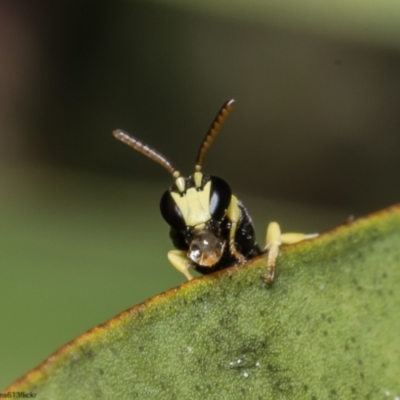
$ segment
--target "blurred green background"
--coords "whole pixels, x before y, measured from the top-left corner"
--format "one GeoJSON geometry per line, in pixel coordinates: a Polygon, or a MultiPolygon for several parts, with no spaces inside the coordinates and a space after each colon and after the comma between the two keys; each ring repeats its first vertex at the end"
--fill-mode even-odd
{"type": "Polygon", "coordinates": [[[235,98],[238,103],[206,158],[204,170],[225,178],[250,210],[262,243],[267,221],[279,220],[285,230],[323,231],[343,222],[350,215],[361,216],[397,202],[400,197],[400,3],[395,1],[365,2],[263,1],[197,2],[75,1],[56,2],[3,0],[0,4],[0,274],[2,293],[0,305],[0,389],[33,367],[66,342],[129,307],[185,281],[167,262],[166,253],[171,247],[167,227],[158,212],[159,197],[172,181],[163,169],[112,138],[111,130],[122,127],[164,153],[182,172],[191,174],[198,146],[220,106],[226,99],[235,98]]]}

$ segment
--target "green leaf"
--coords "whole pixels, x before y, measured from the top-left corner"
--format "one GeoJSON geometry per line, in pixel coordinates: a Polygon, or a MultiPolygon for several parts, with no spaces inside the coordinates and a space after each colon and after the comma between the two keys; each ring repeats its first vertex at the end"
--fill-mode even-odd
{"type": "Polygon", "coordinates": [[[93,329],[63,347],[42,364],[4,390],[37,393],[37,399],[107,398],[172,399],[301,399],[350,398],[393,399],[400,395],[400,290],[400,205],[328,232],[315,239],[284,248],[278,260],[276,277],[272,286],[267,287],[263,280],[266,270],[265,259],[261,257],[242,268],[233,267],[221,273],[200,278],[151,299],[122,313],[106,323],[93,329]]]}

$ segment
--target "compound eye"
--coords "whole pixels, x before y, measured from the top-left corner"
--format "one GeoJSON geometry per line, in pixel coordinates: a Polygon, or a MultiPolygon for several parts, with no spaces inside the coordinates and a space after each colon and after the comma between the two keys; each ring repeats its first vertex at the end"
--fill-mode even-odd
{"type": "Polygon", "coordinates": [[[229,186],[226,181],[218,177],[212,176],[211,177],[210,209],[211,216],[217,220],[222,220],[225,215],[230,203],[232,194],[229,186]]]}
{"type": "Polygon", "coordinates": [[[160,202],[160,210],[163,217],[166,222],[172,227],[178,230],[183,230],[186,226],[183,216],[179,208],[172,197],[170,192],[166,191],[163,195],[160,202]]]}

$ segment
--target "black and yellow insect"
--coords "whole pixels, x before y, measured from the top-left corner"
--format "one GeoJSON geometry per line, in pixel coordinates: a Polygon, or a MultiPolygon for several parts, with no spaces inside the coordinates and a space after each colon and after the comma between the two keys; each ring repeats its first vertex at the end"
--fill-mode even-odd
{"type": "MultiPolygon", "coordinates": [[[[190,272],[190,267],[205,275],[237,264],[242,265],[245,261],[253,258],[263,253],[256,241],[253,223],[246,209],[240,200],[233,194],[227,182],[219,177],[203,174],[202,166],[205,155],[219,131],[223,123],[233,108],[234,100],[230,100],[223,105],[212,124],[201,144],[196,160],[194,173],[186,177],[182,176],[171,164],[167,159],[158,152],[121,130],[116,130],[112,133],[116,138],[163,166],[173,177],[174,183],[164,194],[161,199],[160,206],[161,213],[166,222],[170,225],[170,236],[176,249],[168,252],[168,259],[175,268],[186,276],[189,280],[193,278],[190,272]]],[[[313,236],[296,233],[281,234],[279,225],[275,222],[271,222],[267,228],[266,244],[264,250],[268,252],[268,272],[265,279],[270,283],[274,277],[275,261],[278,255],[280,245],[297,242],[313,236]]]]}

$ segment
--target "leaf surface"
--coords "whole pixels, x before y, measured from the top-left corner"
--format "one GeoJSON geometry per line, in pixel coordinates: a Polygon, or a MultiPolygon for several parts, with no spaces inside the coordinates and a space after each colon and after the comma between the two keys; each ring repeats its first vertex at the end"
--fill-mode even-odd
{"type": "Polygon", "coordinates": [[[233,399],[358,398],[385,399],[400,396],[400,290],[400,206],[396,206],[328,232],[315,239],[284,248],[278,260],[276,277],[272,286],[267,287],[263,280],[266,271],[265,258],[261,257],[240,268],[236,267],[186,283],[130,309],[79,337],[48,358],[45,362],[4,390],[37,393],[37,399],[105,398],[194,399],[214,398],[233,399]]]}

